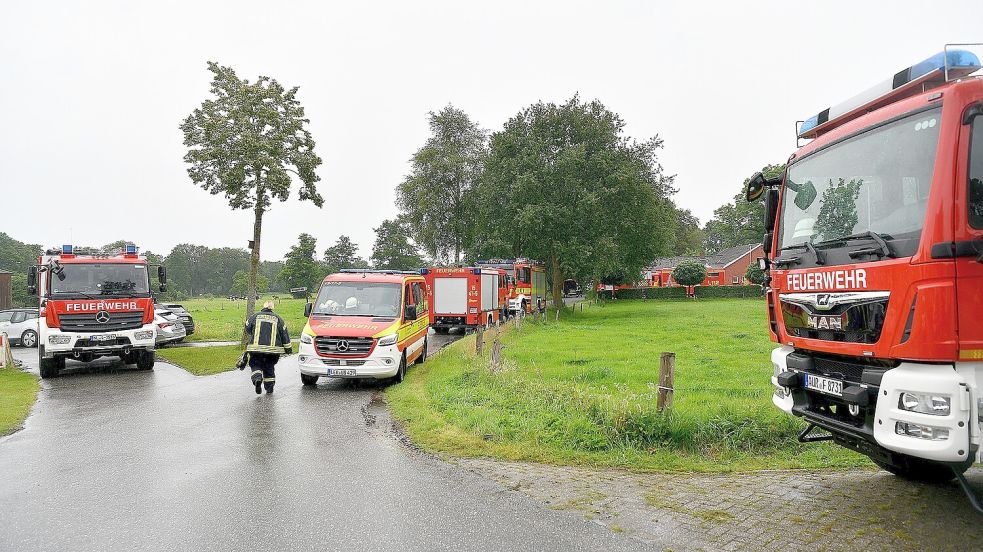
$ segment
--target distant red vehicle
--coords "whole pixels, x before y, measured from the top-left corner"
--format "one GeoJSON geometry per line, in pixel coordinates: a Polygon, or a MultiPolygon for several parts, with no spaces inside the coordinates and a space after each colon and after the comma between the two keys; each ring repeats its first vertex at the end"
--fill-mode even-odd
{"type": "Polygon", "coordinates": [[[496,268],[464,267],[456,268],[432,268],[420,270],[426,280],[428,301],[431,306],[430,317],[431,325],[437,333],[446,333],[452,328],[458,327],[467,330],[481,325],[488,326],[506,318],[508,313],[507,305],[509,289],[505,270],[496,268]]]}

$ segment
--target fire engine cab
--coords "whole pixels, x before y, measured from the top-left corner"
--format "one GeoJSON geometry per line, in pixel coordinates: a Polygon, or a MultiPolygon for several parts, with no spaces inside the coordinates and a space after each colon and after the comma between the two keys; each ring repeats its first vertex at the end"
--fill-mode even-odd
{"type": "Polygon", "coordinates": [[[422,268],[421,273],[426,280],[429,303],[431,307],[430,322],[436,333],[446,333],[451,329],[457,327],[467,330],[479,326],[489,326],[505,319],[508,314],[507,304],[509,291],[508,281],[505,270],[497,268],[479,267],[438,268],[422,268]]]}
{"type": "MultiPolygon", "coordinates": [[[[105,356],[119,356],[126,364],[135,364],[141,369],[152,369],[155,361],[154,301],[152,297],[147,259],[139,254],[136,246],[129,244],[117,255],[104,255],[92,250],[82,250],[66,244],[60,250],[48,250],[28,272],[28,290],[39,297],[39,365],[42,378],[56,377],[65,366],[66,358],[86,362],[105,356]]],[[[166,270],[162,266],[157,268],[161,292],[166,290],[166,270]]]]}
{"type": "Polygon", "coordinates": [[[511,260],[493,259],[476,262],[476,266],[483,268],[496,268],[504,270],[512,284],[509,290],[507,309],[512,313],[516,314],[523,312],[529,315],[535,311],[544,311],[547,305],[545,265],[541,262],[523,258],[511,260]]]}
{"type": "Polygon", "coordinates": [[[946,481],[956,478],[977,509],[981,506],[962,473],[981,458],[983,423],[983,188],[983,78],[978,54],[959,44],[907,68],[852,99],[819,112],[801,125],[797,138],[811,140],[790,157],[783,175],[773,179],[757,173],[748,184],[747,197],[750,202],[764,196],[767,306],[771,339],[779,345],[771,354],[774,406],[807,422],[800,442],[831,441],[866,455],[887,471],[915,480],[946,481]]]}
{"type": "Polygon", "coordinates": [[[320,377],[392,379],[396,384],[403,380],[409,363],[425,362],[430,318],[424,277],[417,272],[377,270],[346,269],[325,277],[313,303],[307,303],[305,311],[308,321],[301,335],[298,360],[302,383],[309,386],[315,385],[320,377]]]}

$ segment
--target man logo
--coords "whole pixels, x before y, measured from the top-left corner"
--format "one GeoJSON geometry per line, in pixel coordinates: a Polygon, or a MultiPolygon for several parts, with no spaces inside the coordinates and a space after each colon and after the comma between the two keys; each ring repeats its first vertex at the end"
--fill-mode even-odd
{"type": "Polygon", "coordinates": [[[816,299],[816,303],[817,307],[821,308],[826,309],[830,308],[830,294],[826,293],[827,294],[817,294],[816,299]]]}
{"type": "Polygon", "coordinates": [[[110,320],[110,316],[108,312],[104,310],[98,312],[95,316],[95,321],[101,324],[107,324],[110,320]]]}
{"type": "Polygon", "coordinates": [[[349,351],[350,347],[349,342],[346,340],[339,340],[337,344],[336,350],[339,352],[345,352],[349,351]]]}

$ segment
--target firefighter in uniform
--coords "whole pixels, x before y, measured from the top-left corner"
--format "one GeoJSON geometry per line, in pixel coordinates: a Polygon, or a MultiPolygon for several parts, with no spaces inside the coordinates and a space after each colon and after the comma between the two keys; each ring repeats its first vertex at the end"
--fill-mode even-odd
{"type": "Polygon", "coordinates": [[[251,380],[255,386],[256,393],[260,394],[263,386],[268,394],[273,392],[275,381],[275,375],[274,368],[281,354],[289,354],[293,351],[287,327],[283,319],[273,312],[274,303],[268,300],[263,306],[262,310],[254,314],[247,320],[245,329],[247,337],[246,353],[249,357],[248,364],[252,370],[251,380]]]}

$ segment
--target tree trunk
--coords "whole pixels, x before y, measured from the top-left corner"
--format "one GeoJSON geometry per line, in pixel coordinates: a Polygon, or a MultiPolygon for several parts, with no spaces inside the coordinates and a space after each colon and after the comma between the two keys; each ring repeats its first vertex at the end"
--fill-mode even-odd
{"type": "Polygon", "coordinates": [[[553,254],[551,261],[553,306],[558,309],[563,307],[563,287],[564,277],[558,258],[553,254]]]}
{"type": "MultiPolygon", "coordinates": [[[[250,260],[250,266],[247,289],[246,318],[255,313],[256,294],[257,284],[257,276],[260,257],[261,233],[262,221],[264,210],[264,191],[261,186],[257,182],[257,198],[256,205],[254,209],[254,220],[253,243],[250,260]]],[[[244,328],[242,339],[243,346],[246,344],[246,334],[244,328]]]]}

